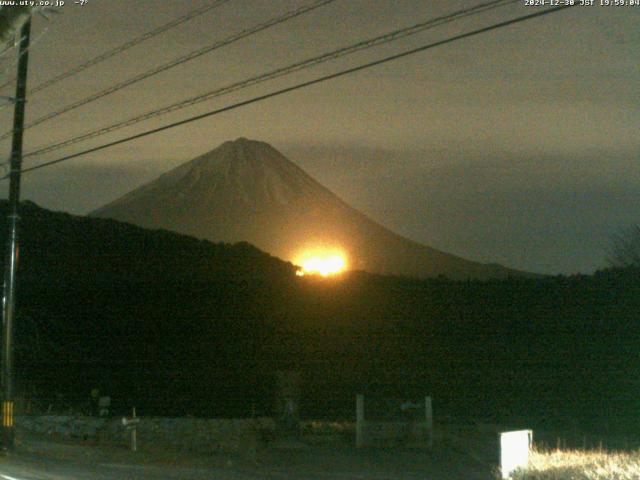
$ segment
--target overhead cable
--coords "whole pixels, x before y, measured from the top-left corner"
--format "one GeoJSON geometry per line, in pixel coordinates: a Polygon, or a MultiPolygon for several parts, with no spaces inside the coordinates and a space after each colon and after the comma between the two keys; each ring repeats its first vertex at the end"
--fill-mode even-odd
{"type": "MultiPolygon", "coordinates": [[[[207,46],[196,50],[162,65],[155,67],[109,87],[87,97],[45,115],[27,124],[24,129],[28,129],[46,122],[61,115],[93,102],[139,82],[192,60],[264,30],[321,7],[336,0],[319,0],[307,5],[290,11],[250,28],[207,46]]],[[[10,131],[0,135],[0,140],[7,138],[11,135],[10,131]]]]}
{"type": "MultiPolygon", "coordinates": [[[[71,69],[41,83],[28,91],[28,95],[32,95],[53,85],[65,79],[75,75],[89,68],[105,61],[143,42],[161,34],[221,6],[232,0],[217,0],[212,3],[198,9],[191,10],[184,15],[173,20],[143,34],[97,56],[71,69]]],[[[13,80],[0,85],[0,89],[2,89],[13,81],[13,80]]]]}
{"type": "Polygon", "coordinates": [[[163,115],[218,97],[309,68],[334,59],[387,43],[469,16],[478,14],[499,7],[518,2],[518,0],[494,0],[466,9],[457,11],[447,15],[427,20],[409,27],[393,31],[367,40],[298,62],[219,88],[135,116],[108,126],[97,129],[65,140],[48,145],[27,153],[25,157],[36,156],[63,148],[163,115]]]}
{"type": "Polygon", "coordinates": [[[464,39],[543,16],[562,11],[575,5],[563,5],[518,17],[432,43],[415,48],[377,60],[343,70],[311,80],[242,101],[217,109],[156,128],[110,142],[31,167],[22,169],[23,173],[38,170],[111,147],[122,144],[187,124],[261,101],[344,76],[424,51],[464,39]]]}

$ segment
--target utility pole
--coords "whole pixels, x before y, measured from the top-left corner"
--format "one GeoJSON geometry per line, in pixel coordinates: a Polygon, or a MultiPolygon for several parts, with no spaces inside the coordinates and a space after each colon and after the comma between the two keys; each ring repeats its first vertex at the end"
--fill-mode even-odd
{"type": "Polygon", "coordinates": [[[18,264],[18,235],[20,188],[22,161],[23,133],[25,112],[28,58],[28,51],[30,39],[31,21],[29,18],[20,30],[18,70],[15,103],[12,148],[10,162],[10,181],[7,219],[8,227],[7,247],[4,266],[3,317],[3,348],[1,360],[1,379],[3,396],[2,403],[2,450],[11,450],[14,446],[13,398],[13,324],[15,315],[16,295],[16,275],[18,264]]]}

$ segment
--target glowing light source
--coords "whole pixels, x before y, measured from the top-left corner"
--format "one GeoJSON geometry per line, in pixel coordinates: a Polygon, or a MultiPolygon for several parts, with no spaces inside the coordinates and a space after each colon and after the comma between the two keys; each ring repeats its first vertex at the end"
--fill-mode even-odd
{"type": "Polygon", "coordinates": [[[296,263],[300,265],[301,269],[296,272],[296,275],[301,276],[312,274],[318,275],[325,277],[336,275],[343,272],[346,268],[346,260],[345,255],[340,252],[332,251],[313,251],[300,255],[296,263]]]}

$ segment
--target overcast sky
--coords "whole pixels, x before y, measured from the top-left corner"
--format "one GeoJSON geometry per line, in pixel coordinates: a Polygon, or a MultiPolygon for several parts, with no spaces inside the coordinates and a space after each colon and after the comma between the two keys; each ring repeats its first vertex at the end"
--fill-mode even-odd
{"type": "MultiPolygon", "coordinates": [[[[83,215],[225,141],[242,136],[267,141],[348,202],[382,224],[414,240],[468,258],[542,273],[588,273],[604,266],[609,236],[619,229],[640,222],[640,65],[640,7],[577,7],[443,46],[403,59],[25,175],[22,194],[44,207],[83,215]]],[[[337,0],[331,4],[116,93],[26,132],[25,151],[30,150],[296,61],[481,2],[466,0],[337,0]]],[[[69,0],[58,15],[35,19],[28,82],[32,86],[206,3],[211,0],[90,0],[82,7],[69,0]]],[[[261,22],[311,0],[231,0],[227,4],[42,92],[28,100],[27,122],[150,68],[261,22]]],[[[523,2],[445,25],[421,34],[179,111],[46,156],[27,159],[25,167],[315,77],[533,11],[523,2]]],[[[11,126],[11,108],[0,109],[3,132],[11,126]]],[[[0,66],[4,79],[14,67],[7,57],[0,66]]],[[[7,157],[10,143],[6,139],[0,146],[7,157]]]]}

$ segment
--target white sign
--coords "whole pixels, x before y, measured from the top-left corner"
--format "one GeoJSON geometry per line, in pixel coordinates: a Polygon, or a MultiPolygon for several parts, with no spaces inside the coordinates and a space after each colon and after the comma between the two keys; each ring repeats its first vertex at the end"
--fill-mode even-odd
{"type": "Polygon", "coordinates": [[[526,467],[528,463],[533,434],[531,430],[522,430],[518,431],[504,432],[500,434],[500,442],[501,456],[500,454],[502,478],[509,479],[511,474],[520,467],[526,467]]]}
{"type": "Polygon", "coordinates": [[[140,421],[140,418],[135,417],[133,418],[128,418],[124,417],[123,416],[122,421],[123,426],[131,428],[136,426],[140,421]]]}

